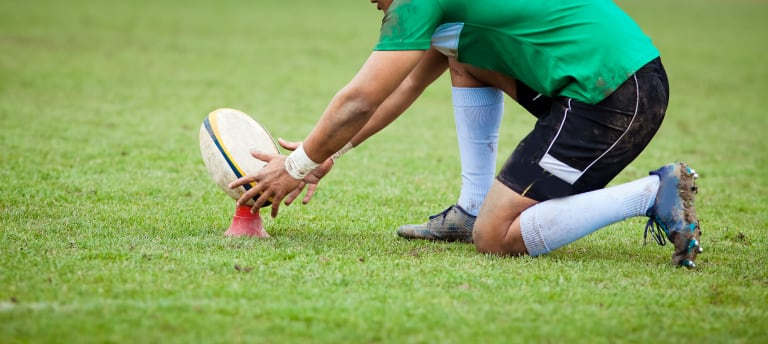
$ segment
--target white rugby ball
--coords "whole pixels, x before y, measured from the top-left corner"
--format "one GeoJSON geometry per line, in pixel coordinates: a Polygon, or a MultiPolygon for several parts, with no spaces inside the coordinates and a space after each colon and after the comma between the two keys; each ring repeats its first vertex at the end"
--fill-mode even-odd
{"type": "MultiPolygon", "coordinates": [[[[253,148],[263,152],[279,154],[279,149],[275,141],[268,131],[254,119],[241,111],[228,108],[221,108],[210,113],[204,120],[201,126],[199,136],[201,154],[205,165],[214,182],[228,195],[237,201],[246,191],[252,188],[256,184],[249,184],[230,190],[227,185],[243,176],[255,173],[266,165],[266,162],[257,159],[252,156],[250,152],[253,148]]],[[[247,204],[252,205],[252,200],[247,204]]]]}

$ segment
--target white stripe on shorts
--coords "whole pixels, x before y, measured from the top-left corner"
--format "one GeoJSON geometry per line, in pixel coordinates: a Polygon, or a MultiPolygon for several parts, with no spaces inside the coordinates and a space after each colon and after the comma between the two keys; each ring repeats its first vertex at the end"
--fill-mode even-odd
{"type": "Polygon", "coordinates": [[[571,109],[571,98],[568,99],[568,105],[557,133],[550,144],[546,152],[538,164],[545,170],[551,173],[562,180],[567,182],[572,185],[598,161],[615,147],[618,143],[626,134],[631,127],[638,113],[639,107],[639,84],[634,73],[633,78],[636,85],[636,106],[631,120],[624,132],[619,137],[609,148],[593,161],[582,171],[572,167],[550,155],[549,152],[557,139],[571,109]]]}

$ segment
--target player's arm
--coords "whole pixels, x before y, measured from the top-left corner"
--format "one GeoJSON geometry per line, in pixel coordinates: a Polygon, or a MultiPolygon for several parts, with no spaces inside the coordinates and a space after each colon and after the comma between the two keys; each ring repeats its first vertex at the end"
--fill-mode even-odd
{"type": "Polygon", "coordinates": [[[261,194],[253,206],[255,212],[268,200],[272,199],[272,217],[277,216],[280,203],[287,194],[296,189],[306,173],[317,167],[318,162],[323,162],[347,143],[362,129],[382,103],[390,96],[412,71],[424,55],[424,51],[374,51],[354,78],[334,96],[319,121],[301,146],[288,157],[255,152],[253,156],[269,163],[264,168],[254,175],[245,176],[232,183],[229,187],[235,187],[248,183],[257,182],[256,186],[247,191],[238,201],[238,207],[257,194],[261,194]]]}
{"type": "MultiPolygon", "coordinates": [[[[350,141],[351,146],[347,146],[337,153],[337,158],[347,150],[357,146],[368,138],[387,126],[407,110],[429,85],[433,83],[448,68],[448,59],[436,50],[432,49],[426,52],[413,70],[391,95],[380,105],[365,125],[350,141]]],[[[307,189],[301,203],[307,204],[312,198],[319,182],[332,168],[333,162],[326,161],[304,179],[307,189]]],[[[301,193],[305,185],[301,183],[298,188],[291,192],[284,200],[284,205],[290,205],[301,193]]],[[[292,151],[297,148],[302,142],[290,142],[278,138],[278,141],[282,147],[292,151]]]]}
{"type": "Polygon", "coordinates": [[[448,66],[448,60],[443,54],[433,49],[429,49],[423,56],[419,62],[409,75],[387,99],[382,103],[362,129],[352,138],[350,142],[353,146],[357,146],[365,140],[390,124],[408,109],[430,84],[431,84],[440,76],[444,73],[448,66]]]}
{"type": "Polygon", "coordinates": [[[358,73],[343,89],[339,91],[329,104],[320,120],[303,143],[306,153],[311,160],[322,162],[340,149],[356,135],[366,124],[378,108],[387,100],[409,75],[420,61],[425,51],[374,51],[358,73]]]}
{"type": "MultiPolygon", "coordinates": [[[[350,141],[353,146],[357,146],[368,138],[389,125],[409,108],[428,86],[444,73],[448,66],[448,59],[444,55],[433,49],[429,49],[423,56],[416,66],[401,84],[397,88],[376,110],[369,120],[357,134],[350,141]]],[[[292,151],[296,149],[301,143],[279,140],[282,147],[292,151]]]]}

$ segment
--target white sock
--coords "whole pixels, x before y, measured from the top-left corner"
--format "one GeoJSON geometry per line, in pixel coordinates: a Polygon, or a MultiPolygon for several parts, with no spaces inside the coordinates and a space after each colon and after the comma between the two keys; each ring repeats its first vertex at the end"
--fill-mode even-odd
{"type": "Polygon", "coordinates": [[[631,217],[645,215],[647,210],[653,205],[659,184],[659,178],[655,176],[650,176],[631,182],[608,188],[562,198],[545,201],[523,211],[520,217],[520,222],[523,239],[530,256],[535,256],[547,253],[581,238],[611,224],[631,217]]]}
{"type": "Polygon", "coordinates": [[[494,179],[496,171],[496,159],[498,147],[498,131],[504,108],[503,92],[493,87],[472,88],[452,87],[452,96],[457,134],[460,152],[462,184],[457,204],[470,214],[476,216],[494,179]]]}

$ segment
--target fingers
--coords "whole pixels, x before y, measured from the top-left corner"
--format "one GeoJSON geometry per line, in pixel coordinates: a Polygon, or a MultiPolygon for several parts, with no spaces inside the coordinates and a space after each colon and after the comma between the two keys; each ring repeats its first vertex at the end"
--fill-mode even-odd
{"type": "MultiPolygon", "coordinates": [[[[257,213],[264,205],[266,203],[270,200],[271,197],[266,193],[263,193],[255,200],[253,205],[251,208],[251,213],[257,213]]],[[[275,218],[275,215],[271,216],[275,218]]]]}
{"type": "Polygon", "coordinates": [[[256,179],[255,177],[250,175],[246,175],[228,184],[228,188],[233,189],[240,186],[253,183],[257,180],[256,179]]]}
{"type": "MultiPolygon", "coordinates": [[[[272,206],[271,216],[274,218],[278,215],[280,204],[282,200],[285,195],[278,193],[272,193],[268,190],[258,196],[251,208],[251,213],[257,213],[267,202],[271,202],[272,206]]],[[[249,199],[244,199],[246,203],[249,199]]],[[[243,198],[237,201],[239,203],[243,198]]]]}
{"type": "Polygon", "coordinates": [[[278,138],[278,143],[284,148],[291,151],[295,150],[303,142],[299,142],[287,141],[282,138],[278,138]]]}
{"type": "MultiPolygon", "coordinates": [[[[229,188],[232,189],[248,184],[252,185],[252,187],[244,192],[237,201],[236,204],[239,207],[244,205],[248,203],[253,199],[259,196],[258,200],[265,197],[265,192],[263,187],[260,183],[256,183],[256,176],[252,176],[248,175],[238,179],[228,185],[229,188]]],[[[269,197],[271,196],[267,196],[258,208],[254,207],[255,209],[259,209],[265,202],[270,200],[269,197]]]]}
{"type": "Polygon", "coordinates": [[[272,205],[271,217],[274,218],[276,218],[278,214],[280,203],[281,202],[273,202],[272,205]]]}
{"type": "Polygon", "coordinates": [[[262,192],[258,184],[253,185],[256,181],[255,176],[249,176],[245,176],[238,179],[229,184],[228,186],[231,190],[241,186],[249,184],[253,186],[248,190],[237,200],[236,205],[239,207],[249,202],[250,198],[251,199],[262,192]]]}
{"type": "MultiPolygon", "coordinates": [[[[242,206],[246,204],[257,196],[259,196],[259,200],[260,199],[265,196],[265,195],[259,187],[258,183],[257,185],[248,190],[238,199],[236,204],[238,207],[242,206]]],[[[263,203],[256,209],[258,209],[265,203],[269,200],[268,196],[263,203]]]]}
{"type": "Polygon", "coordinates": [[[299,196],[303,189],[306,184],[305,182],[301,182],[297,188],[295,189],[288,195],[283,203],[287,206],[288,206],[299,196]]]}
{"type": "Polygon", "coordinates": [[[280,204],[287,195],[290,195],[289,199],[285,201],[289,204],[298,197],[303,187],[306,183],[302,181],[295,179],[285,170],[285,157],[281,155],[261,152],[252,150],[251,155],[256,158],[267,162],[266,166],[254,174],[243,177],[236,180],[228,185],[232,189],[248,184],[253,186],[241,195],[237,201],[237,206],[243,206],[253,201],[251,208],[251,213],[256,213],[268,202],[272,202],[272,216],[276,217],[279,211],[280,204]],[[292,193],[297,189],[299,189],[295,195],[292,193]]]}
{"type": "Polygon", "coordinates": [[[253,157],[257,159],[268,163],[275,158],[281,155],[275,154],[263,152],[255,149],[252,149],[250,152],[253,157]]]}
{"type": "Polygon", "coordinates": [[[306,204],[305,205],[309,203],[313,196],[317,187],[317,184],[311,184],[307,187],[307,191],[305,195],[305,196],[302,201],[302,204],[306,204]]]}

